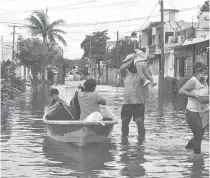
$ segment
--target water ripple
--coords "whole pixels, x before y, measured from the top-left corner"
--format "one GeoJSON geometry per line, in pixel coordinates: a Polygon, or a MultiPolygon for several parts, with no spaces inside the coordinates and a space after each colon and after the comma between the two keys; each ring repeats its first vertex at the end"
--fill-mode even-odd
{"type": "MultiPolygon", "coordinates": [[[[175,101],[167,101],[161,106],[156,89],[151,90],[146,109],[145,128],[146,126],[146,141],[139,141],[137,138],[137,131],[135,123],[132,121],[130,125],[129,139],[121,139],[121,123],[119,122],[115,127],[111,139],[106,142],[86,147],[85,149],[78,148],[74,145],[55,141],[46,136],[46,131],[45,126],[42,121],[42,116],[44,111],[44,107],[47,103],[48,91],[44,89],[36,90],[32,90],[28,87],[27,91],[15,99],[16,104],[3,111],[1,117],[1,159],[2,163],[1,170],[1,177],[12,178],[23,177],[32,178],[40,177],[47,178],[67,177],[70,178],[129,178],[140,177],[149,178],[153,177],[158,178],[200,178],[209,177],[209,156],[208,152],[209,146],[208,130],[205,135],[202,145],[202,151],[204,154],[204,162],[192,161],[192,151],[187,151],[183,148],[192,135],[186,124],[182,108],[175,107],[175,101]]],[[[107,86],[97,86],[97,91],[106,98],[111,109],[120,122],[120,116],[123,99],[123,88],[107,86]]],[[[58,86],[61,97],[68,102],[74,95],[77,87],[73,88],[62,86],[58,86]]]]}

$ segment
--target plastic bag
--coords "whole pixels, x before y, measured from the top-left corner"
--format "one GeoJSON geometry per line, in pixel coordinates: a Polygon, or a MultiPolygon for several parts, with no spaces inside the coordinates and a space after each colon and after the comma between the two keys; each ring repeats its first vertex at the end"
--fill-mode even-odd
{"type": "Polygon", "coordinates": [[[104,126],[105,124],[103,122],[103,117],[100,112],[93,112],[93,113],[89,115],[89,116],[84,119],[84,121],[91,122],[98,122],[102,125],[104,126]]]}

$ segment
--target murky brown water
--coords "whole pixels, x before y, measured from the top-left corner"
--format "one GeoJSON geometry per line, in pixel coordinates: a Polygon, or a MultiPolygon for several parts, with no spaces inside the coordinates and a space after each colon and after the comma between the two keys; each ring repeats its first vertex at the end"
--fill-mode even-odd
{"type": "MultiPolygon", "coordinates": [[[[209,146],[209,142],[208,131],[205,135],[202,145],[202,151],[204,154],[204,162],[200,161],[194,161],[190,158],[194,153],[183,148],[192,135],[185,122],[181,101],[178,100],[174,102],[165,101],[164,106],[161,107],[158,101],[158,95],[155,89],[151,90],[147,107],[145,123],[146,131],[146,140],[142,143],[137,141],[137,130],[134,122],[131,122],[130,129],[130,135],[128,140],[121,140],[121,136],[120,121],[115,127],[111,139],[104,143],[90,146],[82,149],[70,144],[54,141],[47,137],[44,123],[42,121],[43,110],[47,100],[47,94],[44,90],[34,91],[29,89],[24,93],[15,99],[16,104],[3,113],[2,112],[1,125],[1,177],[8,178],[26,177],[31,178],[56,178],[60,177],[77,178],[127,178],[142,177],[146,178],[150,177],[155,178],[203,178],[209,176],[209,156],[208,152],[209,146]]],[[[123,89],[109,86],[98,86],[98,91],[107,99],[111,109],[120,120],[120,112],[123,99],[122,96],[123,89]]],[[[71,98],[74,93],[75,89],[61,86],[59,89],[65,99],[71,98]]]]}

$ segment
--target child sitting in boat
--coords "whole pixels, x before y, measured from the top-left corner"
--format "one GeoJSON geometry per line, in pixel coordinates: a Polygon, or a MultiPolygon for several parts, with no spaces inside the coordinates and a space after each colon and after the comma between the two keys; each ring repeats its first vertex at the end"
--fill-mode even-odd
{"type": "Polygon", "coordinates": [[[67,107],[68,107],[68,103],[63,100],[59,98],[59,92],[56,88],[52,88],[50,91],[51,100],[47,107],[45,108],[45,112],[46,114],[49,113],[55,109],[56,107],[57,106],[62,103],[64,105],[67,107]]]}
{"type": "Polygon", "coordinates": [[[99,94],[95,92],[96,85],[96,81],[94,79],[90,78],[84,82],[84,86],[79,85],[79,87],[81,90],[78,94],[78,99],[80,107],[80,112],[81,110],[80,116],[80,120],[84,120],[87,117],[94,112],[100,112],[100,108],[99,105],[106,105],[106,100],[99,95],[99,94]]]}

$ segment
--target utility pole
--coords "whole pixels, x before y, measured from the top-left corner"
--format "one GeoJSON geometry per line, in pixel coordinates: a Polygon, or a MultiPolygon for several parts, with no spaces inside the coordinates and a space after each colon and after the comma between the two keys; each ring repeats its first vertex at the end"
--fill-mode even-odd
{"type": "Polygon", "coordinates": [[[117,37],[116,46],[117,50],[116,48],[117,55],[116,53],[117,59],[118,61],[119,55],[118,46],[119,36],[119,32],[117,30],[117,37]]]}
{"type": "Polygon", "coordinates": [[[160,77],[160,81],[159,79],[160,85],[160,89],[162,93],[163,86],[164,76],[164,20],[163,5],[163,0],[160,0],[161,12],[161,64],[160,77]]]}
{"type": "Polygon", "coordinates": [[[89,45],[90,43],[89,48],[89,55],[90,63],[90,67],[92,67],[92,63],[91,54],[91,47],[92,49],[91,44],[91,39],[92,41],[91,37],[92,38],[90,35],[90,41],[89,45]]]}
{"type": "MultiPolygon", "coordinates": [[[[118,47],[119,39],[119,32],[117,30],[117,39],[116,44],[117,52],[116,57],[117,55],[117,60],[116,63],[119,59],[119,51],[118,47]]],[[[117,83],[117,77],[116,79],[116,85],[117,83]]]]}
{"type": "MultiPolygon", "coordinates": [[[[13,33],[12,31],[13,36],[13,40],[12,51],[12,62],[14,63],[14,50],[15,36],[15,32],[16,34],[15,29],[17,27],[18,27],[20,26],[12,25],[13,26],[9,25],[9,27],[13,27],[13,33]]],[[[13,65],[13,76],[14,74],[14,64],[13,65]]]]}

